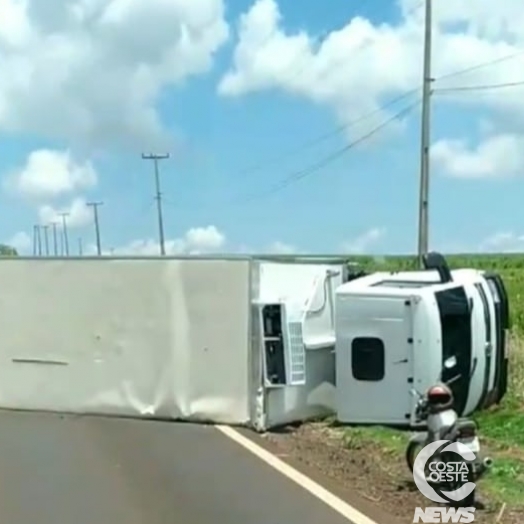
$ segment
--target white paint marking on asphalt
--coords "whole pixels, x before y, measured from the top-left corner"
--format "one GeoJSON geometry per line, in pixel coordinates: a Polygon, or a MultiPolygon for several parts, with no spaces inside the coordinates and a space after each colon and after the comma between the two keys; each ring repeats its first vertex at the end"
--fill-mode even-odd
{"type": "Polygon", "coordinates": [[[347,519],[355,524],[377,524],[377,523],[335,495],[307,476],[297,470],[248,438],[229,426],[217,425],[214,427],[226,436],[240,445],[279,472],[303,488],[347,519]]]}

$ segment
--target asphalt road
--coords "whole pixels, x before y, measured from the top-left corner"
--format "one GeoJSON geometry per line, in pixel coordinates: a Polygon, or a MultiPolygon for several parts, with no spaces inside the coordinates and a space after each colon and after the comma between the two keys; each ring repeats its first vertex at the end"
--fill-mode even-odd
{"type": "Polygon", "coordinates": [[[212,427],[163,422],[105,418],[65,416],[40,413],[0,412],[0,523],[5,524],[294,524],[347,524],[347,520],[212,427]]]}

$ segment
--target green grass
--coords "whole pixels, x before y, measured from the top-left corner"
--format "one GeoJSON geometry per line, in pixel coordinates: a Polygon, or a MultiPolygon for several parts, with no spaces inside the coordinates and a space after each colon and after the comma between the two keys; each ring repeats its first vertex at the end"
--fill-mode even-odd
{"type": "Polygon", "coordinates": [[[492,501],[500,504],[505,503],[512,508],[524,506],[524,461],[513,458],[497,458],[492,470],[480,481],[479,486],[480,490],[488,495],[492,501]]]}
{"type": "Polygon", "coordinates": [[[380,426],[369,426],[367,427],[353,427],[346,430],[343,437],[345,446],[349,449],[356,450],[366,449],[371,442],[380,447],[381,451],[388,454],[403,452],[407,443],[408,433],[389,428],[380,426]]]}
{"type": "Polygon", "coordinates": [[[509,407],[504,407],[499,410],[483,412],[475,416],[475,418],[479,424],[481,435],[489,441],[502,449],[514,447],[522,448],[524,454],[524,413],[515,410],[509,407]]]}

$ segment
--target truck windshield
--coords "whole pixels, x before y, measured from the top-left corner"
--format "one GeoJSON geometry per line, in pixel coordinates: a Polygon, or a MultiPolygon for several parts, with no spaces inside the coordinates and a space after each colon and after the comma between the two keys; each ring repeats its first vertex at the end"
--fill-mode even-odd
{"type": "Polygon", "coordinates": [[[442,377],[444,382],[459,376],[450,384],[455,400],[455,408],[459,416],[463,414],[468,399],[472,353],[471,312],[469,300],[462,285],[457,287],[434,293],[438,306],[441,328],[442,352],[442,367],[444,368],[444,361],[451,357],[456,357],[457,365],[451,369],[444,369],[442,377]]]}

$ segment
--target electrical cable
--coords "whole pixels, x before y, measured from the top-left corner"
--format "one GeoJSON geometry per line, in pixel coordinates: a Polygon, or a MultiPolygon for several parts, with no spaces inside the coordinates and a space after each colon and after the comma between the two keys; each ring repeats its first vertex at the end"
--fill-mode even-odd
{"type": "Polygon", "coordinates": [[[452,78],[458,76],[465,74],[501,63],[520,56],[524,55],[524,50],[520,50],[516,52],[496,59],[495,59],[477,64],[460,70],[458,70],[438,76],[433,81],[438,82],[444,79],[452,78]]]}
{"type": "Polygon", "coordinates": [[[294,183],[299,181],[316,172],[333,162],[358,145],[368,140],[380,131],[396,120],[405,116],[422,102],[419,98],[416,102],[409,105],[366,133],[342,148],[330,154],[314,164],[308,167],[292,173],[286,177],[268,191],[256,194],[243,200],[242,204],[250,202],[259,198],[271,195],[285,188],[294,183]]]}
{"type": "Polygon", "coordinates": [[[413,14],[418,10],[425,5],[425,0],[422,0],[419,2],[411,8],[403,15],[405,19],[406,18],[407,18],[413,14]]]}
{"type": "MultiPolygon", "coordinates": [[[[419,86],[391,100],[380,108],[370,113],[364,115],[346,124],[340,126],[328,132],[307,141],[296,148],[240,171],[237,176],[253,173],[267,166],[285,159],[341,133],[342,132],[367,119],[386,108],[420,91],[419,86]]],[[[354,147],[370,138],[388,124],[407,113],[420,104],[420,99],[417,102],[407,107],[379,126],[343,148],[331,154],[309,167],[292,173],[263,195],[269,195],[281,190],[293,183],[306,177],[334,161],[354,147]]],[[[515,53],[459,70],[450,72],[439,76],[434,79],[435,82],[461,75],[498,64],[524,54],[524,49],[515,53]]],[[[512,87],[524,84],[524,82],[514,82],[514,83],[474,86],[461,86],[454,88],[435,88],[431,91],[441,93],[448,92],[486,90],[512,87]]],[[[423,0],[408,11],[407,16],[411,14],[425,4],[423,0]]],[[[262,196],[258,194],[248,198],[243,202],[249,202],[262,196]]],[[[272,34],[269,34],[264,44],[271,38],[272,34]]]]}
{"type": "MultiPolygon", "coordinates": [[[[266,167],[286,159],[339,134],[390,106],[405,99],[421,89],[417,87],[403,94],[388,101],[379,109],[363,115],[350,122],[337,127],[323,134],[308,140],[300,145],[286,152],[273,157],[269,159],[242,169],[236,174],[235,178],[257,172],[266,167]]],[[[408,17],[424,5],[424,0],[421,0],[403,16],[408,17]]],[[[299,69],[290,78],[294,78],[302,73],[305,68],[305,65],[302,60],[299,69]]],[[[263,41],[261,47],[267,44],[274,34],[270,32],[263,41]]],[[[323,39],[336,29],[324,32],[324,34],[319,38],[323,39]]],[[[355,54],[369,46],[369,42],[356,50],[355,54]]],[[[367,0],[361,0],[356,10],[364,6],[367,0]]]]}
{"type": "Polygon", "coordinates": [[[281,154],[275,156],[263,162],[256,164],[237,173],[235,177],[243,176],[257,172],[264,168],[286,159],[327,140],[360,123],[403,100],[412,96],[421,90],[417,88],[404,93],[401,95],[391,99],[384,104],[379,108],[362,115],[347,123],[341,125],[321,135],[315,137],[304,142],[298,146],[281,154]]]}
{"type": "MultiPolygon", "coordinates": [[[[149,213],[153,207],[156,200],[152,197],[143,203],[138,210],[133,213],[133,228],[135,232],[145,225],[145,218],[149,219],[150,217],[149,213]]],[[[129,227],[125,227],[126,231],[129,227]]],[[[128,220],[126,224],[129,224],[128,220]]]]}
{"type": "Polygon", "coordinates": [[[435,88],[433,91],[436,93],[449,93],[460,92],[469,91],[467,92],[476,91],[495,90],[515,87],[524,86],[524,80],[519,81],[494,84],[485,84],[466,86],[461,86],[445,88],[435,88]]]}

